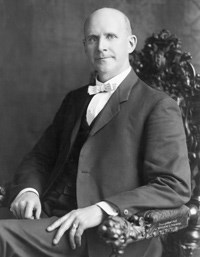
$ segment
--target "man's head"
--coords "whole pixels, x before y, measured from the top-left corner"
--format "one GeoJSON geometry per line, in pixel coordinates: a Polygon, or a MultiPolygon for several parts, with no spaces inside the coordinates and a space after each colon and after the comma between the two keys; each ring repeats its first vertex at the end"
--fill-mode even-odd
{"type": "Polygon", "coordinates": [[[84,40],[85,51],[87,56],[95,71],[97,71],[100,80],[103,82],[110,79],[115,76],[129,67],[129,55],[135,48],[137,41],[136,36],[132,35],[132,31],[131,26],[129,20],[126,15],[119,11],[115,9],[109,8],[102,8],[92,13],[87,19],[85,23],[84,30],[85,39],[84,40]]]}

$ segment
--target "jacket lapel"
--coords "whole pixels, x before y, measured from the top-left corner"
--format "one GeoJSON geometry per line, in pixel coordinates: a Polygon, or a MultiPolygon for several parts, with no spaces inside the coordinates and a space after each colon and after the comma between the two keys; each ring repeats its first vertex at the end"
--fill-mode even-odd
{"type": "Polygon", "coordinates": [[[112,120],[114,116],[116,116],[119,112],[121,103],[127,101],[129,97],[132,88],[135,84],[138,79],[138,78],[134,71],[132,70],[125,79],[119,86],[117,89],[110,98],[107,103],[103,109],[99,114],[97,117],[93,127],[91,130],[89,135],[91,136],[98,132],[101,129],[112,120]]]}
{"type": "Polygon", "coordinates": [[[79,95],[77,99],[75,100],[77,104],[76,109],[77,114],[78,112],[78,117],[76,121],[75,125],[72,132],[70,143],[70,150],[75,140],[79,130],[83,114],[84,114],[87,107],[91,99],[91,97],[87,92],[87,87],[84,92],[84,94],[79,95]]]}

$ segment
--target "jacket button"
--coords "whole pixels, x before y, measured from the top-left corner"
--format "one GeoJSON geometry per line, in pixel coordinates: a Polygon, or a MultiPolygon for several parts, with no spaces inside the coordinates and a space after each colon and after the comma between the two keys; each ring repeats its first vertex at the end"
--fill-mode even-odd
{"type": "Polygon", "coordinates": [[[129,213],[129,212],[126,208],[124,211],[124,215],[128,215],[129,213]]]}
{"type": "Polygon", "coordinates": [[[90,171],[82,170],[82,173],[88,174],[89,172],[90,171]]]}

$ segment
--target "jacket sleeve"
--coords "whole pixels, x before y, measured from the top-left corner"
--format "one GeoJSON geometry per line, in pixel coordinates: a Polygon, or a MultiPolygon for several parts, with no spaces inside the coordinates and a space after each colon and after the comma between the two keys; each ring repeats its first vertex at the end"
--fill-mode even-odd
{"type": "Polygon", "coordinates": [[[130,191],[118,194],[105,199],[118,207],[121,214],[133,214],[146,209],[167,208],[176,208],[189,201],[191,194],[191,183],[190,179],[191,175],[188,158],[185,134],[180,110],[175,101],[170,98],[166,98],[159,101],[152,110],[146,121],[143,136],[144,145],[142,146],[143,150],[142,163],[142,169],[139,171],[143,179],[144,183],[139,187],[130,191]]]}
{"type": "Polygon", "coordinates": [[[72,93],[69,93],[65,98],[54,119],[52,123],[46,130],[40,139],[36,144],[31,152],[25,156],[18,168],[11,185],[9,191],[9,203],[22,189],[31,187],[37,190],[40,195],[45,187],[52,170],[54,168],[58,155],[61,137],[64,126],[67,122],[67,117],[69,117],[73,107],[72,93]]]}

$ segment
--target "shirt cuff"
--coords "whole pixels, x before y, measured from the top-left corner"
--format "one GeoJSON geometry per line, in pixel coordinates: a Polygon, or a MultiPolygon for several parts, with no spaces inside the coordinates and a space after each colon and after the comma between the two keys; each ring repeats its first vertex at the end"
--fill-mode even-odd
{"type": "Polygon", "coordinates": [[[104,201],[102,201],[95,204],[99,207],[105,212],[109,215],[113,216],[117,216],[118,215],[118,211],[110,204],[104,201]]]}
{"type": "Polygon", "coordinates": [[[39,198],[39,194],[37,190],[33,188],[26,188],[22,190],[21,190],[16,197],[16,198],[22,195],[23,193],[27,192],[31,192],[35,193],[39,198]]]}

